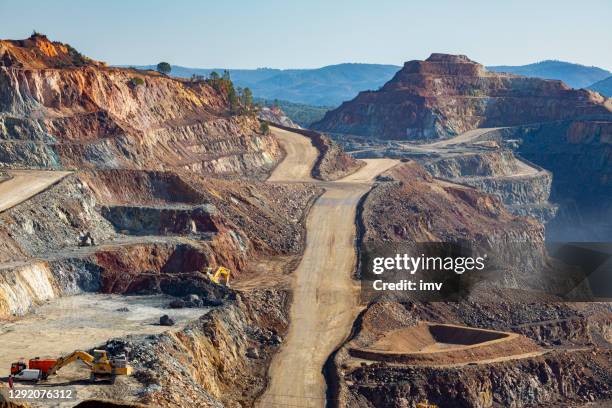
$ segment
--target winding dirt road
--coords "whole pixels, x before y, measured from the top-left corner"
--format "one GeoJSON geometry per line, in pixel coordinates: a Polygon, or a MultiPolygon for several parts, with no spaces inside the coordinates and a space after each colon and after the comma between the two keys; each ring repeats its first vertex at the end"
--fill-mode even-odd
{"type": "Polygon", "coordinates": [[[452,138],[439,141],[424,145],[423,147],[432,147],[436,148],[443,147],[465,143],[469,143],[473,141],[477,138],[489,132],[497,130],[502,129],[500,126],[496,128],[478,128],[467,131],[452,138]]]}
{"type": "Polygon", "coordinates": [[[358,201],[370,188],[374,177],[395,165],[398,161],[387,159],[366,160],[366,165],[357,172],[335,182],[318,182],[310,176],[317,152],[306,137],[299,134],[273,129],[287,155],[271,176],[268,181],[306,181],[319,183],[326,191],[315,203],[309,214],[306,225],[307,231],[306,248],[301,262],[294,273],[292,282],[293,298],[290,314],[291,323],[288,334],[280,351],[273,359],[269,372],[270,381],[267,390],[257,403],[261,407],[297,406],[302,407],[321,407],[325,405],[326,384],[322,372],[323,365],[330,354],[348,336],[358,311],[358,284],[351,278],[356,262],[355,238],[356,234],[355,220],[358,201]]]}
{"type": "Polygon", "coordinates": [[[318,156],[318,151],[312,144],[309,139],[299,134],[290,132],[279,128],[271,127],[272,132],[280,142],[282,148],[285,152],[285,157],[266,181],[271,182],[296,182],[300,181],[309,182],[317,182],[312,178],[311,173],[312,168],[318,156]]]}
{"type": "Polygon", "coordinates": [[[54,184],[70,173],[65,171],[20,170],[6,170],[10,178],[4,181],[0,182],[0,212],[10,208],[45,190],[50,186],[54,184]]]}

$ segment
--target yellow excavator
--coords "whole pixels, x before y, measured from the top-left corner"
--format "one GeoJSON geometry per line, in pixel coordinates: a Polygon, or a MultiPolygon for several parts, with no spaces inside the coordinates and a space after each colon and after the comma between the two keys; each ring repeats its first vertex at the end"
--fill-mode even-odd
{"type": "Polygon", "coordinates": [[[45,378],[56,373],[61,368],[77,360],[81,360],[86,365],[90,368],[90,380],[94,382],[101,379],[109,380],[113,383],[117,375],[132,375],[133,368],[129,365],[125,356],[120,356],[109,359],[107,352],[104,350],[94,350],[93,356],[86,352],[78,350],[60,358],[49,368],[42,372],[42,377],[45,378]]]}
{"type": "Polygon", "coordinates": [[[223,266],[219,266],[213,274],[212,269],[214,268],[208,267],[206,274],[211,280],[213,282],[217,284],[221,284],[230,287],[229,283],[231,275],[231,271],[223,266]]]}
{"type": "Polygon", "coordinates": [[[430,404],[428,400],[425,400],[416,404],[416,408],[438,408],[438,406],[434,404],[430,404]]]}

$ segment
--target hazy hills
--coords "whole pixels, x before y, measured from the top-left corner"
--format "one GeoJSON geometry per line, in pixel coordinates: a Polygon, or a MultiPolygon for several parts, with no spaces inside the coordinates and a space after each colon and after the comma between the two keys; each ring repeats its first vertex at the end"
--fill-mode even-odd
{"type": "MultiPolygon", "coordinates": [[[[392,65],[345,63],[344,64],[332,65],[314,69],[282,69],[262,68],[249,70],[241,69],[230,69],[231,78],[237,86],[251,88],[255,96],[269,100],[280,99],[303,104],[322,106],[336,106],[347,100],[354,98],[361,90],[376,89],[389,80],[401,67],[392,65]]],[[[214,70],[221,73],[223,68],[211,69],[189,68],[178,66],[172,66],[172,75],[189,78],[192,74],[207,75],[214,70]]],[[[136,66],[139,68],[154,69],[154,66],[136,66]]]]}
{"type": "MultiPolygon", "coordinates": [[[[251,70],[243,69],[230,69],[231,78],[238,87],[250,87],[256,97],[267,99],[281,99],[299,103],[323,106],[335,106],[356,96],[359,91],[370,89],[376,89],[390,79],[400,67],[392,65],[347,63],[343,64],[332,65],[314,69],[285,69],[260,68],[251,70]]],[[[207,75],[214,70],[221,73],[223,68],[189,68],[178,66],[173,66],[172,75],[189,78],[192,74],[207,75]]],[[[138,68],[154,69],[154,66],[138,66],[138,68]]]]}
{"type": "Polygon", "coordinates": [[[593,84],[588,88],[600,93],[601,94],[608,97],[612,97],[612,76],[609,77],[593,84]]]}
{"type": "Polygon", "coordinates": [[[612,73],[604,69],[592,66],[586,66],[567,62],[552,60],[547,60],[536,63],[519,66],[489,66],[487,69],[498,72],[506,72],[519,75],[549,79],[556,79],[561,80],[573,88],[585,88],[595,83],[612,75],[612,73]]]}
{"type": "MultiPolygon", "coordinates": [[[[344,63],[312,69],[277,69],[269,68],[247,69],[230,69],[231,78],[238,87],[250,87],[256,97],[269,100],[278,99],[300,104],[320,106],[338,106],[343,102],[353,99],[360,91],[377,89],[389,80],[402,67],[393,65],[344,63]]],[[[548,79],[558,79],[575,88],[588,87],[611,76],[610,72],[602,68],[585,66],[568,62],[548,60],[537,63],[519,66],[491,66],[486,68],[492,71],[505,72],[548,79]]],[[[179,66],[172,66],[172,75],[183,77],[190,77],[194,74],[207,76],[213,70],[221,73],[224,68],[191,68],[179,66]]],[[[138,68],[154,69],[154,66],[138,66],[138,68]]],[[[604,93],[606,88],[600,88],[604,93]]]]}

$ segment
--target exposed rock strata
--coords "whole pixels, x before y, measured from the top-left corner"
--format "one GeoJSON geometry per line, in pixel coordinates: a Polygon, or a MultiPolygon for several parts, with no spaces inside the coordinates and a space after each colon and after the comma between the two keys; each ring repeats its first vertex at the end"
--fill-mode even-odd
{"type": "Polygon", "coordinates": [[[535,221],[510,215],[499,200],[492,196],[480,193],[470,187],[436,181],[419,165],[412,162],[397,167],[389,172],[389,176],[398,182],[381,184],[370,193],[364,205],[363,218],[365,230],[364,241],[379,241],[448,242],[461,239],[472,241],[489,240],[510,240],[543,242],[543,227],[535,221]]]}
{"type": "Polygon", "coordinates": [[[300,129],[301,127],[290,119],[280,107],[276,106],[272,107],[268,107],[264,106],[259,109],[258,114],[258,119],[265,121],[278,125],[291,128],[300,129]]]}
{"type": "Polygon", "coordinates": [[[185,290],[208,292],[203,273],[207,267],[222,265],[232,269],[235,278],[250,272],[248,261],[257,254],[284,255],[299,254],[302,248],[304,232],[301,224],[307,207],[320,191],[313,186],[240,183],[165,172],[148,172],[121,170],[107,170],[69,176],[48,190],[0,214],[0,233],[4,238],[0,246],[0,260],[3,264],[0,279],[0,299],[1,317],[24,314],[33,306],[47,299],[87,291],[114,293],[165,293],[180,296],[188,294],[176,292],[175,287],[182,281],[185,290]],[[97,245],[89,247],[78,247],[83,231],[90,233],[97,245]],[[31,261],[34,256],[43,261],[31,261]]]}
{"type": "MultiPolygon", "coordinates": [[[[412,407],[425,400],[442,407],[463,406],[467,407],[580,406],[589,401],[608,402],[612,397],[612,379],[609,374],[610,342],[606,338],[610,325],[610,307],[606,304],[586,304],[556,303],[554,297],[541,294],[527,295],[520,284],[516,289],[492,288],[473,294],[473,298],[457,302],[422,302],[385,300],[368,304],[355,323],[349,341],[330,357],[326,371],[332,388],[331,401],[333,406],[368,407],[412,407]],[[453,359],[443,359],[444,349],[439,353],[440,359],[432,357],[429,361],[421,354],[410,366],[397,361],[385,362],[354,357],[355,352],[375,344],[390,345],[393,333],[417,326],[424,321],[462,325],[517,333],[530,339],[529,343],[554,349],[543,353],[532,347],[514,347],[510,343],[500,349],[491,344],[467,354],[473,362],[450,367],[442,366],[453,359]],[[506,359],[510,352],[515,358],[506,359]]],[[[508,271],[518,275],[529,274],[534,263],[545,261],[542,226],[537,221],[509,215],[500,200],[465,186],[459,186],[434,179],[415,163],[406,163],[388,172],[366,198],[360,217],[364,243],[418,242],[467,240],[471,242],[487,242],[493,248],[515,241],[530,242],[531,253],[509,254],[508,271]]],[[[397,347],[422,340],[419,336],[399,339],[397,347]]]]}
{"type": "Polygon", "coordinates": [[[496,406],[515,408],[529,406],[547,407],[570,406],[577,407],[594,400],[610,400],[609,375],[606,367],[611,356],[608,350],[593,355],[589,352],[562,353],[556,352],[549,355],[526,360],[502,362],[473,367],[465,367],[453,370],[430,368],[387,367],[381,364],[375,364],[353,370],[346,378],[351,384],[348,388],[346,406],[357,407],[392,407],[411,406],[426,399],[439,406],[484,408],[496,406]]]}
{"type": "Polygon", "coordinates": [[[69,65],[61,58],[68,58],[73,51],[65,45],[50,42],[42,36],[22,41],[1,41],[0,46],[0,135],[0,160],[3,165],[26,167],[63,168],[85,167],[106,168],[182,169],[219,174],[265,174],[280,158],[280,150],[274,137],[260,133],[259,120],[249,115],[231,115],[226,90],[204,81],[192,82],[166,77],[152,72],[106,67],[88,59],[83,64],[69,65]],[[140,78],[141,84],[135,83],[132,78],[140,78]]]}
{"type": "Polygon", "coordinates": [[[362,92],[354,99],[327,113],[323,119],[312,125],[314,129],[334,133],[359,135],[383,139],[433,139],[450,137],[478,127],[514,126],[529,123],[535,123],[574,118],[591,114],[603,114],[609,111],[603,106],[605,99],[598,94],[587,90],[574,90],[559,81],[523,77],[507,74],[489,72],[481,65],[461,55],[432,54],[426,61],[407,61],[401,70],[379,90],[362,92]]]}
{"type": "Polygon", "coordinates": [[[560,204],[558,215],[547,227],[547,235],[555,241],[609,241],[612,236],[612,225],[609,221],[612,217],[612,143],[612,116],[603,116],[598,120],[563,121],[536,125],[528,125],[492,133],[489,137],[509,143],[518,143],[518,153],[530,161],[552,172],[551,201],[560,204]]]}

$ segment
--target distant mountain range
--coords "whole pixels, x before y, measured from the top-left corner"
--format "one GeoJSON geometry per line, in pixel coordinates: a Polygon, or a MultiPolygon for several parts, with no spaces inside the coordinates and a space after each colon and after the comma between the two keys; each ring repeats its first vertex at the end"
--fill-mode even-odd
{"type": "MultiPolygon", "coordinates": [[[[288,69],[284,70],[268,68],[249,69],[229,69],[232,80],[237,86],[250,88],[256,97],[271,100],[278,99],[298,103],[319,106],[338,106],[344,101],[352,99],[361,91],[371,89],[377,89],[391,78],[401,67],[392,65],[349,63],[332,65],[314,69],[288,69]]],[[[190,77],[194,74],[199,75],[208,75],[212,71],[223,72],[223,68],[207,69],[172,66],[172,75],[183,77],[190,77]]],[[[144,69],[155,69],[155,66],[135,66],[144,69]]]]}
{"type": "Polygon", "coordinates": [[[554,79],[561,80],[568,85],[574,88],[585,88],[612,75],[612,73],[604,69],[592,66],[586,66],[567,62],[552,60],[547,60],[536,63],[519,66],[490,66],[486,68],[491,71],[512,73],[519,75],[549,79],[554,79]]]}
{"type": "Polygon", "coordinates": [[[597,82],[588,87],[590,88],[589,89],[593,90],[607,97],[612,97],[612,76],[609,76],[609,77],[603,80],[597,82]]]}
{"type": "MultiPolygon", "coordinates": [[[[318,106],[338,106],[343,102],[353,99],[360,91],[377,89],[389,80],[402,67],[394,65],[345,63],[312,69],[288,69],[284,70],[269,68],[247,69],[230,69],[231,78],[237,86],[250,88],[256,97],[268,100],[277,99],[302,104],[318,106]]],[[[590,67],[562,61],[549,60],[521,66],[496,66],[486,67],[491,71],[511,73],[548,79],[558,79],[575,88],[583,88],[588,87],[611,76],[612,72],[596,67],[590,67]]],[[[224,68],[191,68],[179,66],[172,66],[172,75],[183,77],[190,77],[194,74],[207,76],[212,71],[222,72],[224,68]]],[[[143,69],[156,69],[153,65],[135,67],[143,69]]]]}

